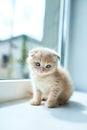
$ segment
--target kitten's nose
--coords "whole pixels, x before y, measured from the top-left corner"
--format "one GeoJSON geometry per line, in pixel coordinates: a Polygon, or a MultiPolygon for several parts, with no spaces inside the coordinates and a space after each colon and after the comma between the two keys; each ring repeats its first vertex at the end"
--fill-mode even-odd
{"type": "Polygon", "coordinates": [[[43,73],[44,72],[44,68],[42,67],[41,66],[40,72],[43,73]]]}

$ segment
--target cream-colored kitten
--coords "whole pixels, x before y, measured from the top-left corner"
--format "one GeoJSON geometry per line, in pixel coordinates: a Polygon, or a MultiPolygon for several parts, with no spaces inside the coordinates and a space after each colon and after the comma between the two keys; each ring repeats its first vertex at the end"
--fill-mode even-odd
{"type": "Polygon", "coordinates": [[[33,99],[31,100],[31,104],[34,105],[40,105],[42,100],[42,98],[46,99],[46,106],[50,108],[55,107],[61,104],[63,104],[68,101],[71,96],[73,92],[73,89],[71,80],[69,75],[59,64],[58,66],[58,62],[60,58],[55,51],[52,50],[47,48],[37,48],[32,50],[31,50],[29,54],[28,60],[27,60],[29,64],[29,67],[31,75],[33,87],[33,99]]]}

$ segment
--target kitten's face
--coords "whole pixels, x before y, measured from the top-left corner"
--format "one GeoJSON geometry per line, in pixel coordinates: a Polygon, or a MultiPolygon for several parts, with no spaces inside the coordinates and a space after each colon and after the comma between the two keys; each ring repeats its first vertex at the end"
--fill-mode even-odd
{"type": "Polygon", "coordinates": [[[47,75],[53,73],[55,71],[56,71],[57,66],[58,62],[58,56],[55,54],[57,53],[51,52],[51,50],[44,48],[37,48],[39,49],[35,49],[30,52],[28,61],[31,69],[37,74],[40,75],[47,75]]]}

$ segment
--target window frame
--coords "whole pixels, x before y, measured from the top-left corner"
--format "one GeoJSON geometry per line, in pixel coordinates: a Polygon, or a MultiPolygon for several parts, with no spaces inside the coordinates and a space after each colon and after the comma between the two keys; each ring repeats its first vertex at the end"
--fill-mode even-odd
{"type": "Polygon", "coordinates": [[[23,79],[19,80],[1,80],[0,83],[0,103],[4,103],[4,102],[16,100],[26,98],[31,98],[32,96],[32,90],[31,79],[25,80],[27,79],[23,79]]]}
{"type": "Polygon", "coordinates": [[[60,19],[59,32],[60,32],[59,35],[58,48],[58,52],[61,58],[61,64],[65,67],[67,68],[68,49],[69,39],[69,33],[70,19],[70,15],[71,1],[69,0],[61,0],[61,4],[60,15],[60,19]]]}

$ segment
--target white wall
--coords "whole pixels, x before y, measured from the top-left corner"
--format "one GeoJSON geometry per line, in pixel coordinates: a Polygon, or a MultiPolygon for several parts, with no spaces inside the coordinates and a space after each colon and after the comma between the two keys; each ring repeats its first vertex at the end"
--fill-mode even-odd
{"type": "Polygon", "coordinates": [[[68,60],[68,68],[70,72],[75,85],[76,89],[80,90],[87,91],[87,0],[72,0],[71,3],[71,9],[70,26],[70,30],[69,43],[68,60]]]}

